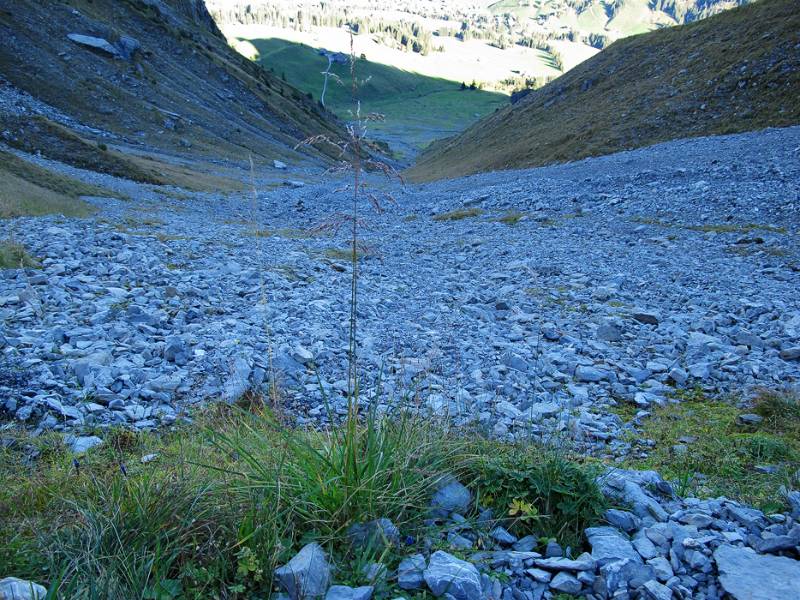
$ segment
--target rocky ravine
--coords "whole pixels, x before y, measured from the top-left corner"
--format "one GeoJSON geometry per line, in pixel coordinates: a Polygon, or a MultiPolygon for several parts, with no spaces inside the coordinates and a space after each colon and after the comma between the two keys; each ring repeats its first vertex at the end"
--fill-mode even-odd
{"type": "MultiPolygon", "coordinates": [[[[360,363],[367,391],[374,392],[380,371],[383,392],[364,396],[386,408],[400,400],[463,422],[477,422],[500,438],[527,435],[568,438],[586,452],[616,458],[631,450],[621,434],[626,425],[607,409],[617,401],[635,401],[645,414],[650,405],[669,401],[676,388],[696,387],[745,395],[754,387],[793,387],[800,377],[800,217],[800,127],[720,138],[687,140],[562,166],[477,176],[418,187],[393,187],[396,204],[380,215],[365,206],[359,313],[360,363]],[[434,220],[432,216],[473,209],[481,214],[453,220],[434,220]]],[[[84,172],[81,176],[128,193],[134,200],[92,199],[102,210],[92,219],[35,218],[0,222],[0,237],[12,236],[40,260],[41,269],[3,271],[0,283],[1,415],[31,428],[69,431],[76,452],[100,440],[80,436],[81,428],[119,424],[147,429],[182,418],[191,405],[220,399],[233,400],[250,388],[263,388],[275,371],[285,407],[301,423],[327,421],[323,392],[336,410],[344,410],[350,275],[344,230],[330,236],[313,229],[349,207],[338,180],[276,186],[275,181],[321,180],[316,172],[266,172],[256,206],[250,195],[162,195],[152,188],[84,172]]],[[[463,551],[483,535],[494,549],[466,563],[508,576],[502,588],[439,552],[406,565],[408,580],[438,593],[441,577],[469,575],[457,598],[496,597],[533,600],[559,592],[607,597],[684,598],[756,598],[760,579],[780,576],[786,598],[796,591],[799,563],[773,553],[795,554],[800,543],[800,498],[789,496],[794,514],[769,516],[725,500],[678,499],[655,473],[618,472],[603,482],[606,493],[631,509],[608,514],[609,527],[586,531],[593,553],[573,559],[539,556],[523,543],[497,531],[483,533],[464,523],[457,505],[441,514],[463,551]]]]}
{"type": "MultiPolygon", "coordinates": [[[[800,376],[800,216],[800,127],[727,137],[689,140],[556,167],[492,174],[392,190],[397,203],[378,215],[365,204],[359,314],[360,363],[367,384],[382,370],[384,391],[376,400],[386,405],[413,391],[413,401],[461,421],[478,420],[499,436],[561,431],[595,453],[617,455],[628,449],[616,436],[622,424],[606,407],[619,400],[634,401],[643,408],[667,400],[676,388],[693,387],[746,394],[752,387],[794,387],[800,376]],[[442,222],[430,217],[466,207],[484,211],[478,216],[442,222]],[[514,226],[496,220],[516,211],[523,216],[514,226]]],[[[142,428],[172,422],[188,404],[235,396],[266,384],[273,367],[288,406],[302,422],[327,419],[316,372],[334,406],[343,409],[350,276],[344,227],[336,236],[315,234],[314,227],[347,209],[349,197],[336,192],[342,181],[275,187],[276,176],[311,180],[316,174],[272,172],[254,210],[251,196],[198,194],[188,200],[156,195],[152,188],[93,174],[89,178],[126,192],[136,200],[93,199],[102,210],[92,219],[36,218],[2,222],[0,233],[22,242],[41,262],[41,270],[4,270],[0,284],[1,343],[5,365],[0,382],[4,414],[32,427],[66,429],[82,425],[126,424],[142,428]]]]}

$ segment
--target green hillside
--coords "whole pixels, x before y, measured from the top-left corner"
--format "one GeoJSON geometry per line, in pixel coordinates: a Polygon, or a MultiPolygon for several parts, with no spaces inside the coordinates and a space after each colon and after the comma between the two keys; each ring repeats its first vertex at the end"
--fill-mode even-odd
{"type": "MultiPolygon", "coordinates": [[[[359,58],[356,65],[359,88],[358,95],[364,112],[382,113],[386,118],[384,122],[371,124],[373,137],[387,141],[393,149],[404,155],[415,153],[436,139],[461,131],[481,116],[507,104],[507,96],[478,90],[462,90],[460,83],[421,75],[359,58]]],[[[329,63],[317,50],[309,46],[278,39],[254,39],[249,41],[258,52],[257,62],[293,86],[312,96],[315,101],[320,99],[323,83],[322,73],[329,63]]],[[[325,98],[327,108],[343,119],[349,118],[352,110],[349,64],[334,64],[331,70],[335,77],[330,77],[325,98]]]]}
{"type": "Polygon", "coordinates": [[[675,138],[738,132],[800,123],[800,0],[763,0],[699,22],[619,40],[604,51],[518,103],[481,120],[459,136],[435,143],[409,172],[409,176],[418,180],[454,177],[483,171],[527,167],[572,160],[645,146],[675,138]]]}

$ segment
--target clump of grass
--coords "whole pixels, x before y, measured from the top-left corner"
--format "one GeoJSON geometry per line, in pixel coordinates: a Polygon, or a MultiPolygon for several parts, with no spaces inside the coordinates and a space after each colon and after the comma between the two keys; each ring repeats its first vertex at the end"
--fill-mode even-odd
{"type": "Polygon", "coordinates": [[[737,233],[741,234],[756,231],[765,231],[774,233],[785,234],[787,230],[783,227],[776,227],[771,225],[750,223],[744,224],[714,224],[692,225],[686,226],[687,229],[704,232],[725,233],[737,233]]]}
{"type": "Polygon", "coordinates": [[[657,218],[639,216],[631,219],[632,222],[657,226],[667,228],[678,228],[707,233],[729,233],[744,234],[756,231],[763,231],[780,234],[786,234],[787,230],[783,227],[778,227],[766,224],[748,223],[701,224],[697,225],[663,221],[657,218]]]}
{"type": "Polygon", "coordinates": [[[726,247],[726,252],[739,256],[749,256],[759,254],[761,254],[778,258],[781,257],[786,257],[789,255],[789,251],[784,248],[776,246],[768,246],[735,245],[726,247]]]}
{"type": "Polygon", "coordinates": [[[765,419],[766,425],[771,431],[794,433],[800,438],[800,398],[797,394],[772,390],[761,390],[754,399],[754,411],[765,419]]]}
{"type": "Polygon", "coordinates": [[[517,210],[510,210],[503,215],[495,219],[497,221],[505,224],[511,226],[515,225],[526,216],[525,213],[521,212],[517,210]]]}
{"type": "Polygon", "coordinates": [[[780,486],[790,483],[800,464],[800,411],[792,413],[791,401],[781,394],[765,393],[756,402],[754,410],[765,417],[764,422],[753,431],[749,431],[737,424],[737,418],[743,411],[727,401],[709,399],[693,391],[682,402],[654,408],[651,416],[643,422],[639,432],[631,435],[638,439],[652,439],[656,447],[647,450],[647,458],[632,458],[627,461],[630,467],[654,469],[666,477],[681,482],[681,493],[708,496],[722,495],[772,511],[783,509],[783,503],[778,492],[780,486]]]}
{"type": "Polygon", "coordinates": [[[322,233],[313,229],[291,228],[280,228],[278,229],[256,229],[249,232],[251,236],[260,238],[279,237],[287,239],[310,239],[322,233]]]}
{"type": "Polygon", "coordinates": [[[363,419],[349,418],[340,426],[327,431],[311,432],[286,429],[270,415],[261,415],[244,425],[245,436],[215,436],[222,448],[240,455],[242,464],[230,483],[230,489],[247,495],[254,490],[286,509],[286,514],[326,542],[339,541],[350,525],[386,516],[402,528],[413,522],[420,522],[437,480],[465,462],[464,444],[450,434],[443,426],[403,413],[392,419],[380,418],[370,410],[363,419]]]}
{"type": "Polygon", "coordinates": [[[179,201],[185,201],[190,200],[194,197],[192,194],[179,189],[171,189],[166,187],[162,187],[159,191],[161,194],[169,197],[179,201]]]}
{"type": "Polygon", "coordinates": [[[157,240],[161,242],[176,241],[184,240],[189,239],[184,235],[166,234],[159,231],[155,236],[157,240]]]}
{"type": "MultiPolygon", "coordinates": [[[[349,260],[353,257],[353,252],[351,249],[333,248],[329,248],[324,251],[325,258],[326,257],[333,260],[349,260]]],[[[358,249],[356,252],[357,259],[361,259],[368,255],[368,252],[362,249],[358,249]]]]}
{"type": "Polygon", "coordinates": [[[477,217],[483,214],[483,211],[479,208],[464,208],[462,209],[458,209],[433,216],[433,221],[453,221],[477,217]]]}
{"type": "Polygon", "coordinates": [[[0,240],[0,269],[35,268],[39,266],[37,261],[29,255],[25,248],[21,244],[11,241],[4,241],[0,240]]]}

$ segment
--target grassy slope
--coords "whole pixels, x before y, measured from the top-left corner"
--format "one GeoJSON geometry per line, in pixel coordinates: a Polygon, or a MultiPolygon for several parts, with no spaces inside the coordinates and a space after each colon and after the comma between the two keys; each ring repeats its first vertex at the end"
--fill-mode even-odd
{"type": "MultiPolygon", "coordinates": [[[[364,111],[382,113],[386,118],[385,122],[372,124],[371,128],[383,138],[403,140],[420,149],[436,138],[460,131],[475,120],[476,115],[484,115],[508,103],[504,95],[482,91],[460,90],[460,83],[421,75],[365,60],[358,60],[357,65],[357,77],[362,83],[358,92],[364,111]]],[[[248,40],[257,51],[260,64],[280,76],[285,75],[287,81],[304,92],[311,93],[316,101],[320,97],[323,80],[322,73],[327,66],[327,59],[319,55],[315,49],[305,45],[277,39],[248,40]]],[[[331,77],[325,97],[327,107],[343,119],[349,118],[352,107],[349,79],[349,64],[335,64],[332,70],[345,84],[338,84],[331,77]]]]}
{"type": "Polygon", "coordinates": [[[90,215],[93,211],[91,206],[80,200],[80,196],[119,196],[119,194],[98,186],[87,184],[25,161],[8,152],[0,151],[0,218],[10,218],[20,216],[33,216],[56,213],[67,216],[82,217],[90,215]]]}
{"type": "Polygon", "coordinates": [[[414,180],[427,180],[465,175],[483,171],[527,167],[572,160],[645,146],[675,138],[737,132],[800,123],[800,50],[800,2],[796,0],[764,0],[696,23],[621,40],[516,105],[500,111],[479,122],[457,137],[436,143],[407,174],[414,180]]]}
{"type": "Polygon", "coordinates": [[[0,71],[11,83],[90,126],[113,133],[129,145],[147,145],[167,153],[246,161],[249,152],[265,157],[298,157],[292,148],[300,140],[315,134],[336,134],[339,127],[294,88],[258,68],[230,48],[204,10],[176,0],[163,1],[170,15],[164,17],[141,1],[95,2],[88,0],[69,0],[57,4],[20,0],[11,5],[0,6],[0,38],[9,41],[0,45],[0,71]],[[72,31],[114,39],[127,34],[140,41],[143,50],[133,62],[115,60],[73,44],[65,36],[72,31]],[[163,125],[172,112],[181,115],[174,129],[163,125]]]}

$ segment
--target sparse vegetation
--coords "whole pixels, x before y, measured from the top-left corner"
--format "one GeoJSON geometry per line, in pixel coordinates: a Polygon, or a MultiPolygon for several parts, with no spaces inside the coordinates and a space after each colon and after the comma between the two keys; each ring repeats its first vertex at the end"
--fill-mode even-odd
{"type": "MultiPolygon", "coordinates": [[[[47,583],[64,598],[148,597],[245,598],[272,590],[272,569],[286,561],[307,539],[317,539],[333,552],[341,569],[338,580],[364,584],[362,573],[347,567],[364,559],[347,541],[348,526],[379,517],[391,518],[410,539],[424,539],[426,508],[437,481],[449,473],[474,482],[482,500],[498,505],[498,519],[508,519],[506,500],[519,500],[536,508],[535,526],[543,533],[573,544],[581,527],[595,522],[604,505],[590,470],[534,447],[508,447],[447,429],[442,422],[399,414],[387,422],[368,412],[359,424],[351,420],[331,430],[315,432],[288,428],[256,398],[248,399],[249,410],[219,404],[172,431],[142,432],[114,429],[104,432],[106,443],[75,459],[56,433],[35,437],[17,431],[14,443],[0,447],[0,533],[0,563],[16,575],[47,583]],[[24,457],[34,454],[39,457],[21,469],[24,457]],[[157,457],[146,464],[139,459],[145,454],[157,457]]],[[[416,543],[381,556],[389,566],[418,548],[416,543]]],[[[514,519],[524,531],[526,518],[514,519]]]]}
{"type": "MultiPolygon", "coordinates": [[[[107,35],[119,35],[118,24],[125,22],[125,34],[136,38],[146,50],[171,45],[172,54],[154,52],[145,60],[138,56],[130,73],[119,63],[100,61],[90,50],[71,51],[68,65],[59,56],[71,25],[62,19],[51,19],[52,6],[31,0],[18,0],[13,11],[0,12],[0,38],[14,37],[17,43],[0,46],[0,70],[9,83],[69,115],[77,121],[113,135],[95,138],[84,128],[69,128],[70,132],[85,138],[96,154],[91,155],[88,148],[76,147],[78,156],[110,166],[114,158],[136,159],[155,149],[154,157],[160,159],[177,154],[191,154],[197,161],[193,172],[201,177],[210,173],[225,175],[219,160],[242,162],[250,151],[258,160],[287,154],[289,147],[313,131],[339,134],[342,125],[333,121],[309,99],[268,71],[261,70],[230,47],[201,3],[193,11],[177,10],[166,20],[155,3],[149,7],[134,2],[112,3],[79,1],[72,4],[84,18],[108,27],[107,35]],[[105,153],[96,144],[109,144],[105,153]]],[[[166,159],[153,164],[120,164],[121,171],[138,172],[148,179],[159,179],[161,166],[187,171],[166,159]]],[[[322,147],[305,152],[317,156],[331,150],[322,147]]],[[[167,172],[164,179],[184,186],[167,172]]],[[[49,149],[41,144],[43,154],[49,149]]],[[[191,186],[191,176],[184,179],[191,186]]]]}
{"type": "Polygon", "coordinates": [[[0,240],[0,269],[32,268],[38,266],[37,261],[29,255],[25,248],[21,244],[8,240],[0,240]]]}
{"type": "MultiPolygon", "coordinates": [[[[335,248],[329,248],[324,251],[324,255],[328,258],[334,260],[350,260],[353,254],[351,249],[335,248]]],[[[361,259],[369,254],[362,249],[358,249],[356,253],[357,258],[361,259]]]]}
{"type": "Polygon", "coordinates": [[[670,222],[650,217],[636,217],[631,220],[637,223],[647,224],[667,228],[679,228],[706,233],[716,233],[723,234],[727,233],[744,234],[760,231],[781,234],[787,234],[786,228],[767,224],[751,223],[721,223],[687,224],[676,222],[670,222]]]}
{"type": "Polygon", "coordinates": [[[511,226],[515,225],[526,216],[523,212],[516,210],[509,210],[504,214],[496,218],[497,221],[505,224],[511,226]]]}
{"type": "Polygon", "coordinates": [[[251,230],[249,233],[255,237],[263,238],[278,237],[289,239],[308,239],[319,236],[323,233],[312,229],[290,228],[279,228],[277,229],[263,229],[251,230]]]}
{"type": "Polygon", "coordinates": [[[457,209],[447,212],[438,214],[433,216],[433,221],[452,221],[481,216],[484,212],[478,208],[465,208],[463,209],[457,209]]]}
{"type": "Polygon", "coordinates": [[[42,116],[23,117],[3,116],[0,120],[0,126],[11,133],[6,140],[11,146],[32,154],[39,153],[47,157],[81,168],[113,175],[144,183],[165,184],[155,171],[148,171],[139,167],[136,163],[115,152],[101,149],[98,145],[88,142],[65,127],[42,116]]]}
{"type": "Polygon", "coordinates": [[[21,216],[34,216],[54,213],[74,217],[86,217],[94,212],[93,207],[79,198],[83,196],[121,197],[125,195],[101,187],[85,183],[34,164],[5,151],[0,151],[0,218],[9,218],[21,216]]]}
{"type": "Polygon", "coordinates": [[[632,439],[653,439],[655,448],[645,450],[647,457],[628,460],[628,465],[637,468],[651,468],[680,483],[680,493],[709,497],[722,495],[757,506],[769,512],[783,509],[778,491],[783,484],[790,488],[800,466],[800,410],[797,398],[782,392],[770,391],[761,393],[755,400],[753,411],[765,417],[763,423],[752,426],[743,425],[736,420],[745,410],[724,399],[713,399],[700,392],[689,393],[681,402],[655,408],[651,417],[644,419],[640,433],[632,434],[632,439]]]}
{"type": "Polygon", "coordinates": [[[800,18],[794,0],[772,0],[745,5],[704,20],[673,28],[667,28],[620,40],[539,90],[530,92],[523,102],[509,106],[483,119],[458,136],[434,143],[408,172],[409,179],[421,181],[471,174],[482,171],[529,167],[596,156],[646,146],[676,138],[733,133],[800,123],[800,104],[795,101],[800,84],[800,66],[794,49],[800,18]],[[772,67],[777,62],[783,65],[780,71],[772,67]]]}

